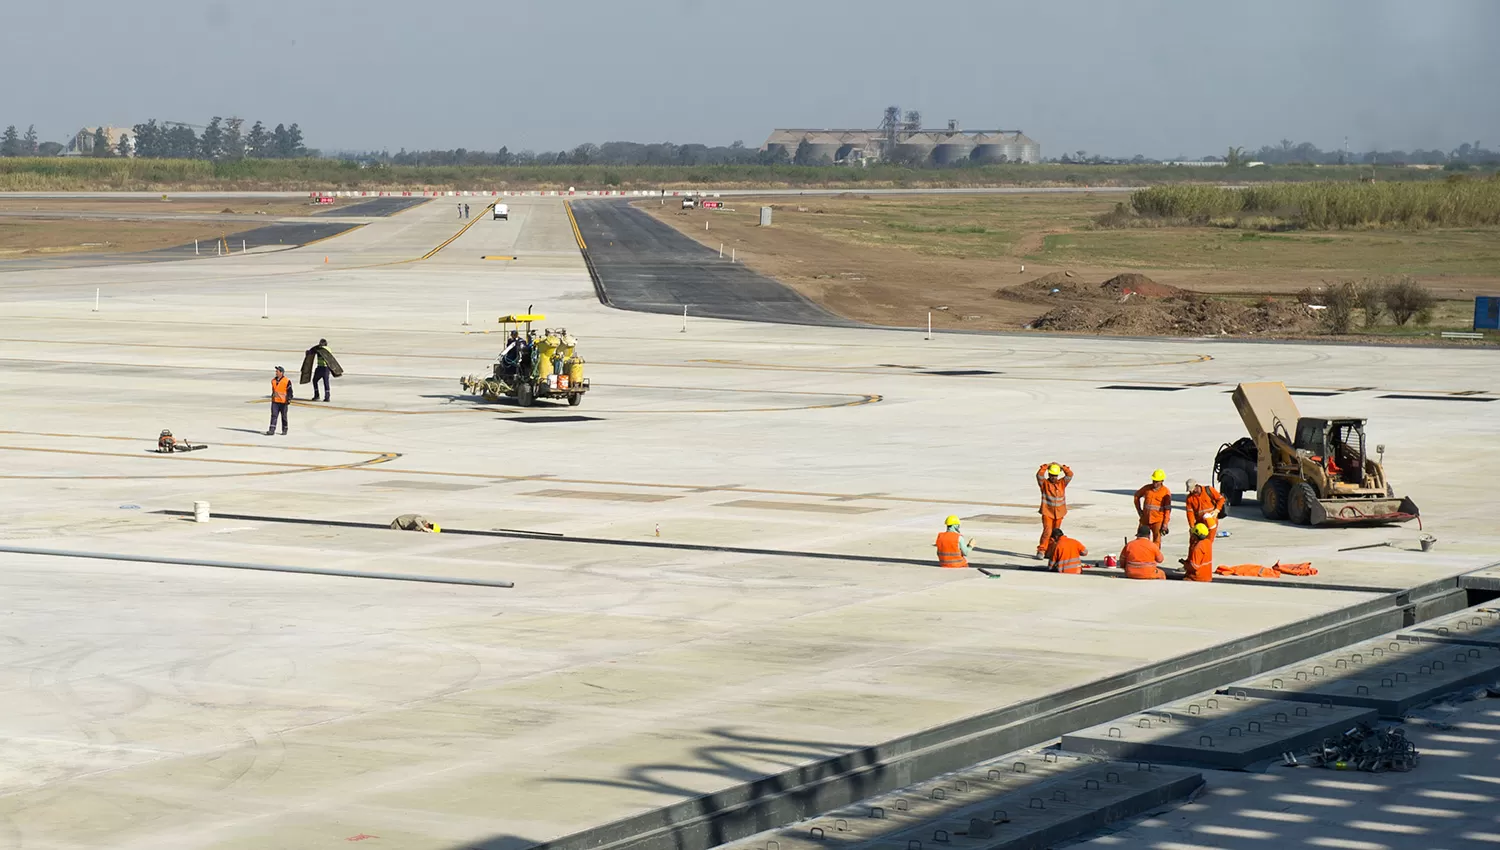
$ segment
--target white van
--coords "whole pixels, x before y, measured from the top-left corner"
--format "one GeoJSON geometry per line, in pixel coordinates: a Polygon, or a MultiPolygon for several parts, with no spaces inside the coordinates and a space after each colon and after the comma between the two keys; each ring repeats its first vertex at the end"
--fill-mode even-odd
{"type": "Polygon", "coordinates": [[[695,209],[695,199],[691,197],[683,197],[681,204],[681,209],[695,209]]]}
{"type": "Polygon", "coordinates": [[[493,213],[492,220],[508,220],[508,204],[500,203],[496,203],[493,208],[493,213]]]}

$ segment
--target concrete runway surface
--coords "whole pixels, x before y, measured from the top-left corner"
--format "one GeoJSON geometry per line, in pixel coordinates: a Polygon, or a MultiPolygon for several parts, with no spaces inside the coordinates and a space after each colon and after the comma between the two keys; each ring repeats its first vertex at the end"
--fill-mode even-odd
{"type": "MultiPolygon", "coordinates": [[[[0,544],[52,550],[514,581],[511,590],[0,552],[0,848],[151,850],[342,846],[347,842],[414,850],[523,848],[833,756],[1354,605],[1378,594],[1494,565],[1500,537],[1491,500],[1500,412],[1500,384],[1490,351],[957,335],[707,320],[602,307],[560,200],[510,198],[510,221],[456,221],[451,204],[424,204],[307,249],[177,262],[0,273],[0,472],[9,513],[0,544]],[[1036,464],[1058,459],[1076,470],[1068,528],[1101,557],[1135,527],[1128,494],[1162,466],[1172,487],[1210,475],[1214,451],[1243,433],[1226,391],[1246,380],[1277,380],[1324,395],[1299,399],[1307,410],[1366,415],[1397,488],[1420,504],[1435,551],[1417,552],[1415,528],[1316,530],[1263,522],[1252,508],[1226,521],[1218,562],[1312,561],[1320,576],[1261,587],[1221,580],[1207,586],[1005,571],[1000,579],[925,565],[944,515],[958,513],[993,566],[1026,566],[1036,542],[1036,464]],[[594,386],[581,407],[485,405],[461,393],[458,377],[487,370],[501,344],[495,316],[530,309],[577,336],[594,386]],[[328,404],[295,403],[289,436],[264,437],[272,366],[295,375],[304,350],[325,336],[347,370],[328,404]],[[539,532],[498,538],[218,517],[203,525],[164,511],[189,511],[198,499],[220,514],[384,524],[400,513],[423,512],[450,530],[539,532]],[[161,428],[210,448],[178,457],[147,453],[161,428]],[[1341,553],[1338,548],[1385,541],[1399,545],[1341,553]]],[[[1186,537],[1170,536],[1168,559],[1183,557],[1186,537]]],[[[1380,846],[1430,846],[1393,833],[1380,846]]]]}

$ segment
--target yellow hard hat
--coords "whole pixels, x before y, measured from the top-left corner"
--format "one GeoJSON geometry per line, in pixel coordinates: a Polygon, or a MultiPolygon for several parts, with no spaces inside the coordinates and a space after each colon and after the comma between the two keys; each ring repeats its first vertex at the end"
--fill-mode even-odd
{"type": "Polygon", "coordinates": [[[956,526],[960,524],[960,518],[955,515],[949,515],[945,521],[945,526],[956,526]]]}
{"type": "Polygon", "coordinates": [[[1062,475],[1062,468],[1057,464],[1052,464],[1048,468],[1047,473],[1053,476],[1062,475]]]}
{"type": "Polygon", "coordinates": [[[1203,523],[1194,524],[1192,531],[1196,534],[1202,537],[1206,537],[1210,534],[1208,527],[1203,523]]]}
{"type": "Polygon", "coordinates": [[[1161,482],[1165,480],[1166,476],[1164,470],[1160,469],[1156,469],[1151,476],[1151,480],[1155,482],[1161,482]]]}

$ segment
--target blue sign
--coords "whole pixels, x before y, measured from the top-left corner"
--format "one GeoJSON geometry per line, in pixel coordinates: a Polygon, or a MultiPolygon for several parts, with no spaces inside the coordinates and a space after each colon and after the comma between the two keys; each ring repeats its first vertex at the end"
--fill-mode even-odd
{"type": "Polygon", "coordinates": [[[1474,330],[1480,330],[1487,329],[1500,330],[1500,297],[1488,296],[1475,297],[1474,330]]]}

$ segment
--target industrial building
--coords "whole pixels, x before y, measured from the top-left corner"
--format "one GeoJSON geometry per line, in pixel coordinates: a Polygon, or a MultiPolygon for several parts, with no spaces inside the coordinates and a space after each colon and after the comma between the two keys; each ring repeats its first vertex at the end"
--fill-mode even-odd
{"type": "Polygon", "coordinates": [[[883,161],[893,161],[916,165],[953,165],[965,163],[987,164],[1009,162],[1036,163],[1041,161],[1040,145],[1019,130],[961,130],[953,120],[945,130],[922,130],[910,121],[880,129],[779,129],[772,131],[761,150],[802,163],[864,164],[883,161]]]}

